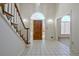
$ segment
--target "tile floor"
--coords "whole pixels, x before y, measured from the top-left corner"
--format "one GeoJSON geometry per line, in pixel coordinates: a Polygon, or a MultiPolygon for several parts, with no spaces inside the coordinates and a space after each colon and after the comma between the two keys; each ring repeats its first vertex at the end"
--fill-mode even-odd
{"type": "Polygon", "coordinates": [[[27,48],[26,47],[22,55],[23,56],[69,56],[70,52],[69,47],[63,44],[58,41],[54,41],[44,40],[34,40],[31,46],[27,48]]]}
{"type": "Polygon", "coordinates": [[[59,41],[64,44],[68,46],[70,46],[70,38],[69,38],[63,37],[65,38],[60,38],[59,41]]]}

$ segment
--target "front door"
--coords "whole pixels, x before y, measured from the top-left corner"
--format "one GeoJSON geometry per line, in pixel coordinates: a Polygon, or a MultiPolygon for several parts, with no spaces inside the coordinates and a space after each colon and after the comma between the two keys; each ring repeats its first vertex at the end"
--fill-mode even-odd
{"type": "Polygon", "coordinates": [[[33,23],[33,39],[36,40],[42,40],[42,20],[34,20],[33,23]]]}

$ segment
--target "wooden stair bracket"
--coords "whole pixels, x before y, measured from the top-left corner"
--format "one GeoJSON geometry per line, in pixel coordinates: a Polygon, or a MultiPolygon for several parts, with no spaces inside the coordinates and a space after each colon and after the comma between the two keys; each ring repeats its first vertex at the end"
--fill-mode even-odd
{"type": "Polygon", "coordinates": [[[13,23],[14,28],[16,29],[18,25],[19,24],[13,23]]]}
{"type": "Polygon", "coordinates": [[[18,34],[22,33],[21,32],[21,30],[18,30],[18,34]]]}
{"type": "Polygon", "coordinates": [[[23,38],[23,34],[19,35],[23,38]]]}
{"type": "Polygon", "coordinates": [[[13,21],[12,23],[11,21],[11,25],[14,25],[13,21]]]}
{"type": "Polygon", "coordinates": [[[14,17],[13,15],[5,11],[3,11],[3,13],[4,15],[14,17]]]}
{"type": "Polygon", "coordinates": [[[23,40],[26,40],[24,39],[26,38],[22,37],[23,40]]]}
{"type": "Polygon", "coordinates": [[[27,42],[23,36],[23,33],[21,36],[25,43],[27,44],[27,42]]]}
{"type": "Polygon", "coordinates": [[[16,28],[16,32],[18,32],[18,28],[16,28]]]}

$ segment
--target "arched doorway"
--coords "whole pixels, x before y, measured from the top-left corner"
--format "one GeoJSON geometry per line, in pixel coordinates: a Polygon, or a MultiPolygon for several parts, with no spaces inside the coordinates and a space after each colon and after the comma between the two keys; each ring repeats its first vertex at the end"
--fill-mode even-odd
{"type": "Polygon", "coordinates": [[[70,46],[70,33],[71,35],[70,30],[70,24],[71,20],[70,19],[70,15],[66,15],[58,19],[57,20],[57,30],[58,40],[64,44],[68,46],[70,46]]]}
{"type": "Polygon", "coordinates": [[[44,13],[38,12],[34,12],[36,13],[32,14],[31,18],[32,22],[31,25],[32,23],[32,34],[31,32],[33,39],[34,40],[42,40],[45,35],[44,33],[45,29],[45,22],[44,24],[45,16],[42,14],[44,13]]]}

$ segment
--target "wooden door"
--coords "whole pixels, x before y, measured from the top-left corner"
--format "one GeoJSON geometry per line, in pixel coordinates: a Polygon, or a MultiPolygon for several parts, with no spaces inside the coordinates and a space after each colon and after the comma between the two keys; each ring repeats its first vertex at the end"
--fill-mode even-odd
{"type": "Polygon", "coordinates": [[[33,27],[33,39],[36,40],[42,40],[42,20],[34,20],[33,24],[34,22],[33,27]]]}

